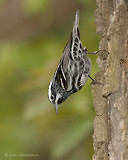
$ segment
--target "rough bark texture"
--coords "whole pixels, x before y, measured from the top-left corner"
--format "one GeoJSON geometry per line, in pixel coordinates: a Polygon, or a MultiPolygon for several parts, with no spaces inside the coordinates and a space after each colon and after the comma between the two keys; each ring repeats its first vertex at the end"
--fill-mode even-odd
{"type": "Polygon", "coordinates": [[[94,142],[94,147],[95,153],[93,156],[93,160],[128,160],[128,0],[96,0],[97,5],[96,16],[97,31],[101,38],[100,49],[104,49],[105,51],[100,53],[97,60],[100,70],[101,71],[95,74],[95,79],[104,85],[96,84],[92,84],[92,91],[94,99],[94,103],[96,115],[94,122],[94,136],[93,134],[94,142]]]}

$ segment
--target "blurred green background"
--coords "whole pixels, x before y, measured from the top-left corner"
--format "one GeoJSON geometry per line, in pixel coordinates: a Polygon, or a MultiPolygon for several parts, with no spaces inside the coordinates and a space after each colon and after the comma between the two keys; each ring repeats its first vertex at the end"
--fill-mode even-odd
{"type": "MultiPolygon", "coordinates": [[[[93,143],[92,139],[93,129],[93,122],[95,115],[91,91],[90,80],[87,83],[83,89],[77,93],[71,96],[60,106],[58,115],[55,114],[54,107],[49,102],[47,96],[48,85],[53,75],[57,65],[62,55],[63,50],[70,36],[73,24],[74,16],[77,9],[80,9],[80,29],[82,44],[87,47],[89,52],[98,50],[99,37],[96,33],[96,30],[94,12],[96,8],[95,0],[14,0],[1,0],[0,3],[0,160],[8,160],[13,159],[17,160],[21,159],[28,160],[28,159],[35,160],[90,160],[93,154],[93,143]]],[[[97,56],[93,55],[89,55],[92,62],[92,71],[91,76],[94,77],[94,73],[98,71],[96,60],[97,56]]]]}

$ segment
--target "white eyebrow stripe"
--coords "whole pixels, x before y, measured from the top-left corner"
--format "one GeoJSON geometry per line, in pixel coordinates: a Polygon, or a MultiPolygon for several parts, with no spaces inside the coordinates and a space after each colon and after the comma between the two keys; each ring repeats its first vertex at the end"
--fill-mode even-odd
{"type": "Polygon", "coordinates": [[[62,66],[60,67],[61,69],[61,71],[66,82],[66,78],[64,72],[62,68],[62,66]]]}
{"type": "Polygon", "coordinates": [[[50,102],[51,100],[51,87],[52,83],[51,81],[49,87],[48,91],[48,95],[50,102]]]}

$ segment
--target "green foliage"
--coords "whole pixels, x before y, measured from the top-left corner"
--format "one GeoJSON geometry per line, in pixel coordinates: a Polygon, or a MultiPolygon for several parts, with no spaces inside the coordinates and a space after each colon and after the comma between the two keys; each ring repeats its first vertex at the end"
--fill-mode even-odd
{"type": "Polygon", "coordinates": [[[89,133],[92,128],[92,119],[80,119],[80,120],[72,125],[72,127],[68,128],[67,126],[67,129],[62,135],[58,137],[56,142],[54,144],[52,149],[51,156],[55,159],[60,159],[65,156],[69,152],[83,140],[87,137],[89,133]]]}
{"type": "Polygon", "coordinates": [[[1,0],[0,3],[0,7],[3,5],[6,0],[1,0]]]}
{"type": "MultiPolygon", "coordinates": [[[[0,142],[1,148],[0,159],[8,159],[3,155],[6,153],[36,153],[40,155],[38,158],[47,160],[60,159],[68,160],[69,159],[91,159],[93,151],[92,142],[92,122],[95,114],[93,108],[93,101],[91,93],[90,79],[82,90],[71,96],[60,106],[58,115],[56,116],[53,106],[48,102],[47,94],[48,86],[58,63],[61,57],[64,46],[69,38],[68,34],[70,34],[68,26],[71,28],[69,24],[67,24],[62,28],[52,29],[39,37],[30,41],[23,41],[22,43],[7,41],[0,43],[0,98],[0,142]]],[[[89,51],[94,51],[98,49],[98,37],[95,32],[96,32],[92,8],[95,9],[95,5],[91,0],[89,7],[91,9],[81,13],[80,20],[80,28],[82,41],[89,51]]],[[[42,8],[46,9],[50,2],[46,0],[28,0],[24,1],[25,9],[30,15],[37,15],[38,12],[42,11],[42,8]]],[[[94,77],[94,74],[98,69],[96,62],[96,56],[90,56],[92,63],[92,72],[91,76],[94,77]]],[[[14,158],[19,160],[19,157],[14,158]]],[[[26,156],[24,159],[28,159],[26,156]]],[[[85,1],[80,0],[84,3],[85,1]]],[[[32,157],[30,158],[37,159],[32,157]]]]}
{"type": "Polygon", "coordinates": [[[38,13],[46,10],[50,3],[50,1],[48,0],[37,0],[39,1],[35,0],[25,0],[24,3],[24,9],[26,14],[32,16],[33,15],[37,15],[38,13]]]}

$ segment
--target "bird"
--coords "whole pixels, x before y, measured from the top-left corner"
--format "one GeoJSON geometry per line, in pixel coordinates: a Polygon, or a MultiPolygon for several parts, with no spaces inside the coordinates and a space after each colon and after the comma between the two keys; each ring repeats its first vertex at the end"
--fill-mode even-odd
{"type": "Polygon", "coordinates": [[[66,45],[63,52],[62,57],[58,65],[49,85],[48,92],[48,97],[49,101],[53,104],[55,108],[56,114],[58,113],[58,109],[61,103],[62,103],[72,94],[78,91],[84,86],[88,79],[88,78],[92,78],[90,79],[95,82],[95,79],[94,79],[90,76],[91,72],[91,61],[87,54],[97,54],[98,52],[99,51],[95,52],[88,53],[87,48],[82,46],[81,40],[80,40],[79,21],[79,14],[80,14],[79,10],[77,10],[75,16],[75,18],[72,32],[71,33],[69,40],[66,45]]]}

